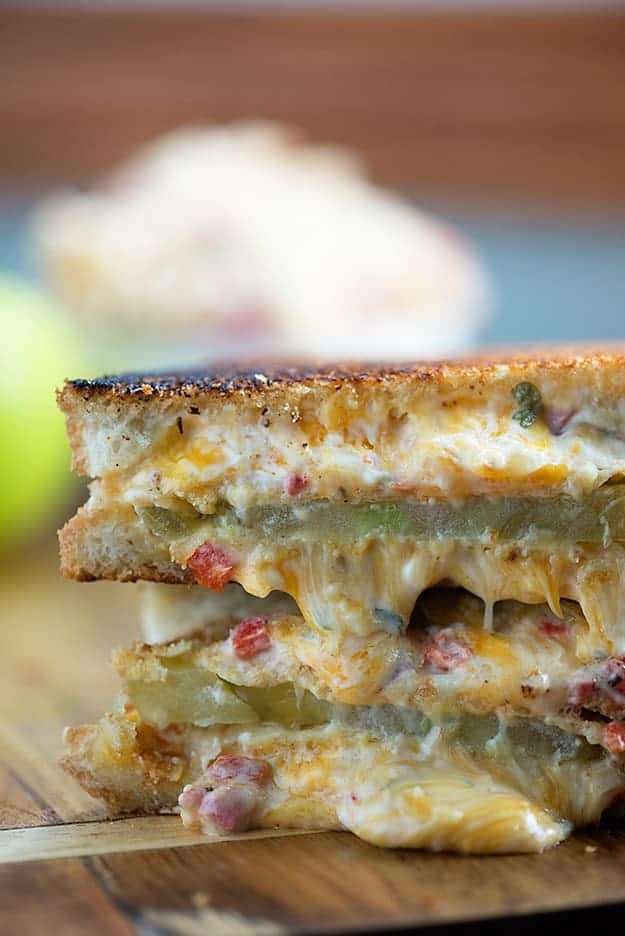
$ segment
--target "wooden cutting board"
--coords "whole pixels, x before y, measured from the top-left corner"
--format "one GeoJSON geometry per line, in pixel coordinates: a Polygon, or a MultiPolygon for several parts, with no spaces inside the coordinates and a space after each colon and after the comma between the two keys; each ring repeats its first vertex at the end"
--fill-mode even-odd
{"type": "Polygon", "coordinates": [[[101,808],[58,768],[62,726],[96,719],[110,704],[117,680],[107,661],[111,648],[137,636],[136,586],[102,583],[83,585],[65,582],[57,575],[55,545],[44,545],[25,563],[5,563],[0,573],[0,616],[3,634],[0,675],[0,933],[27,936],[44,932],[109,936],[124,934],[250,934],[422,927],[445,922],[503,919],[506,931],[525,914],[611,905],[625,900],[625,832],[583,834],[544,855],[475,858],[375,849],[346,834],[245,835],[228,841],[212,841],[184,830],[176,816],[156,816],[107,821],[101,808]]]}

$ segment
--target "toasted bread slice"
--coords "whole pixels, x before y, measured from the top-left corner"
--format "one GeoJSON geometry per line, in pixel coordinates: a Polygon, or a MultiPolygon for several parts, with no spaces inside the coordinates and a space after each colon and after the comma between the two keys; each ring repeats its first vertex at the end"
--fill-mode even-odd
{"type": "Polygon", "coordinates": [[[127,469],[150,455],[169,438],[193,429],[198,417],[212,424],[234,421],[265,428],[268,442],[279,426],[294,424],[311,446],[320,429],[342,431],[348,438],[350,429],[366,413],[371,434],[388,430],[401,415],[435,407],[464,410],[467,417],[473,409],[511,414],[516,407],[511,392],[521,382],[529,382],[540,388],[545,406],[561,411],[600,402],[606,410],[625,398],[625,346],[595,349],[570,347],[511,351],[463,359],[396,366],[357,365],[237,368],[154,375],[133,374],[67,382],[58,395],[59,405],[65,414],[73,455],[73,467],[78,473],[94,477],[127,469]]]}
{"type": "Polygon", "coordinates": [[[93,509],[88,503],[65,525],[59,537],[60,543],[61,571],[65,577],[85,582],[105,579],[125,582],[144,581],[177,584],[191,584],[194,580],[190,570],[183,568],[170,558],[167,543],[154,534],[143,524],[137,522],[137,517],[132,507],[121,508],[108,506],[93,509]]]}

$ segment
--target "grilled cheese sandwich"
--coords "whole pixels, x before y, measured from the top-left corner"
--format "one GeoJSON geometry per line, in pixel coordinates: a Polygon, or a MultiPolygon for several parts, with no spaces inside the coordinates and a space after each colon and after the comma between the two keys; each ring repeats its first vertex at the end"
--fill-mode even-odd
{"type": "Polygon", "coordinates": [[[625,790],[621,761],[625,750],[625,610],[621,586],[625,549],[625,356],[615,349],[586,354],[567,350],[397,368],[268,369],[220,374],[128,377],[69,382],[60,394],[77,468],[93,477],[90,500],[61,533],[62,568],[69,577],[158,581],[147,588],[149,642],[115,657],[125,687],[115,710],[97,726],[68,731],[66,766],[92,791],[124,810],[179,807],[185,823],[214,833],[271,824],[350,829],[378,844],[488,852],[539,850],[562,839],[574,826],[594,822],[625,790]]]}

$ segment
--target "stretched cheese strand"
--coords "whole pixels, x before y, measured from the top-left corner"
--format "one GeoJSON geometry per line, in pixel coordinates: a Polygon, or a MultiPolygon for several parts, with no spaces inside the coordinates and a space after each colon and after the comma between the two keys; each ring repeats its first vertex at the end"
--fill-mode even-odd
{"type": "Polygon", "coordinates": [[[375,771],[356,799],[344,797],[337,811],[341,823],[361,838],[379,846],[427,848],[435,851],[448,850],[470,853],[537,852],[562,841],[571,830],[571,823],[557,820],[512,787],[497,781],[485,771],[465,764],[460,768],[452,763],[442,761],[434,765],[426,764],[405,768],[400,778],[389,784],[385,780],[385,771],[375,771]]]}
{"type": "Polygon", "coordinates": [[[461,586],[484,600],[487,609],[484,626],[492,627],[492,604],[508,598],[530,604],[547,603],[555,615],[561,616],[560,598],[570,598],[579,602],[588,624],[575,633],[580,656],[590,656],[596,652],[625,654],[625,600],[620,583],[625,579],[625,548],[618,543],[603,549],[591,546],[559,550],[516,550],[505,547],[468,546],[449,542],[424,544],[393,537],[380,537],[346,547],[304,542],[287,548],[255,547],[242,557],[233,574],[249,593],[263,598],[275,589],[288,593],[296,602],[310,627],[323,631],[332,630],[364,636],[385,629],[395,632],[406,629],[414,604],[423,590],[445,581],[461,586]]]}

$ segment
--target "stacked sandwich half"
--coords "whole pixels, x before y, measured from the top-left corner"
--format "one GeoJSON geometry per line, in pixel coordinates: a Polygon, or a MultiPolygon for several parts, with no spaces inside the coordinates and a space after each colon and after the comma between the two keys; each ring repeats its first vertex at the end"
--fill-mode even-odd
{"type": "Polygon", "coordinates": [[[563,839],[573,827],[596,823],[625,793],[625,353],[564,351],[397,368],[273,369],[159,376],[132,376],[68,382],[60,395],[78,472],[93,478],[90,499],[61,533],[62,572],[75,579],[147,580],[144,643],[116,653],[115,662],[124,686],[115,708],[96,725],[67,729],[64,765],[91,794],[105,799],[114,813],[179,809],[185,825],[222,834],[269,826],[348,829],[374,844],[485,852],[540,850],[563,839]]]}

